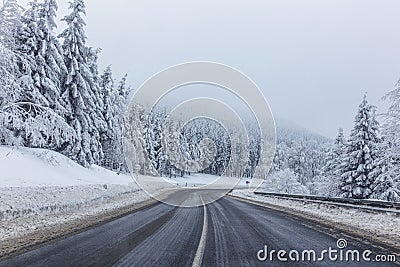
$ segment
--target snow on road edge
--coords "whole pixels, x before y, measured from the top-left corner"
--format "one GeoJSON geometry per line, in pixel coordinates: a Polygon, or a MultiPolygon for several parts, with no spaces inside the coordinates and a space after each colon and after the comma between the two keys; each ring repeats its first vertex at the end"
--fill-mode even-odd
{"type": "Polygon", "coordinates": [[[300,200],[291,200],[265,196],[257,195],[247,190],[234,190],[230,195],[235,196],[270,205],[289,213],[293,213],[303,218],[317,220],[326,225],[330,225],[332,228],[344,231],[385,245],[396,248],[400,248],[400,218],[397,213],[389,213],[384,212],[360,210],[355,208],[346,208],[329,204],[305,202],[300,200]]]}

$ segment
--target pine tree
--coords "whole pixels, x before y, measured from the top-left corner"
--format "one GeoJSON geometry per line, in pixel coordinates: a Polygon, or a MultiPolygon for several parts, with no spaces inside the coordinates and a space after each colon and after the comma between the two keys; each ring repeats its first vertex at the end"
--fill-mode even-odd
{"type": "Polygon", "coordinates": [[[9,0],[0,11],[0,15],[2,28],[0,37],[3,54],[0,60],[3,67],[1,67],[2,77],[0,92],[0,122],[2,130],[0,136],[0,143],[8,145],[23,145],[33,147],[45,147],[52,142],[58,142],[65,139],[74,139],[75,135],[73,129],[66,124],[63,118],[56,113],[49,107],[48,102],[33,79],[33,75],[37,69],[35,59],[38,49],[38,37],[42,36],[38,26],[39,16],[39,5],[34,1],[30,3],[30,7],[23,16],[20,15],[18,6],[15,1],[9,0]]]}
{"type": "Polygon", "coordinates": [[[0,10],[0,106],[2,109],[5,105],[16,102],[21,98],[23,91],[20,87],[17,80],[20,76],[18,62],[18,56],[15,50],[15,32],[20,24],[21,9],[15,0],[6,0],[0,10]]]}
{"type": "Polygon", "coordinates": [[[95,121],[95,124],[99,126],[99,131],[105,131],[107,127],[103,114],[104,105],[103,101],[103,97],[100,86],[101,79],[98,68],[98,60],[101,50],[100,48],[86,47],[87,63],[88,68],[91,75],[91,79],[88,79],[89,88],[95,107],[92,117],[95,121]]]}
{"type": "Polygon", "coordinates": [[[371,187],[375,180],[374,173],[375,164],[374,163],[377,157],[377,145],[379,141],[378,132],[378,123],[376,120],[374,112],[375,108],[367,102],[366,95],[361,103],[358,112],[355,118],[355,125],[348,140],[343,158],[341,179],[340,186],[340,196],[348,198],[364,199],[370,197],[372,192],[371,187]]]}
{"type": "Polygon", "coordinates": [[[44,107],[50,107],[49,101],[45,98],[40,89],[41,87],[41,81],[43,73],[40,70],[44,62],[44,61],[39,52],[40,48],[40,44],[43,33],[39,27],[39,5],[36,0],[28,3],[29,7],[22,17],[22,25],[18,32],[16,48],[21,57],[20,72],[27,75],[23,75],[24,79],[24,96],[22,100],[25,102],[31,102],[44,107]]]}
{"type": "Polygon", "coordinates": [[[64,104],[67,109],[66,116],[67,122],[74,128],[77,133],[77,142],[68,145],[65,151],[69,156],[85,166],[95,163],[99,163],[103,156],[100,140],[100,132],[103,128],[104,119],[102,116],[98,88],[95,84],[90,66],[89,58],[90,58],[89,50],[86,46],[86,38],[84,29],[85,23],[82,17],[85,12],[85,5],[83,0],[75,0],[70,3],[71,14],[65,16],[63,20],[67,22],[67,27],[60,36],[64,39],[63,48],[64,52],[65,64],[68,72],[62,84],[63,90],[62,97],[64,104]]]}
{"type": "Polygon", "coordinates": [[[137,104],[133,104],[135,105],[130,106],[124,118],[125,121],[123,135],[123,142],[125,150],[125,154],[128,160],[126,163],[131,171],[134,170],[138,170],[139,173],[145,175],[156,175],[157,172],[150,161],[147,154],[146,147],[146,142],[142,135],[146,132],[145,128],[146,122],[146,116],[144,113],[144,108],[137,104]]]}
{"type": "Polygon", "coordinates": [[[118,88],[114,88],[112,92],[114,104],[114,114],[116,127],[115,128],[115,135],[113,157],[114,155],[114,162],[118,162],[120,166],[120,170],[127,170],[123,148],[122,141],[124,118],[126,112],[128,101],[128,96],[131,89],[126,86],[127,76],[126,74],[120,82],[118,88]]]}
{"type": "Polygon", "coordinates": [[[120,82],[119,83],[118,88],[118,92],[119,96],[126,100],[128,99],[128,97],[132,90],[130,87],[127,87],[127,78],[128,74],[125,74],[122,78],[120,82]]]}
{"type": "Polygon", "coordinates": [[[126,103],[127,102],[126,98],[127,94],[125,90],[125,84],[121,85],[115,89],[111,66],[108,66],[100,78],[100,88],[102,96],[103,106],[103,116],[107,125],[106,130],[102,133],[101,137],[103,149],[106,161],[109,162],[104,167],[111,167],[115,169],[125,165],[124,155],[122,149],[122,133],[123,117],[125,113],[126,103]]]}
{"type": "Polygon", "coordinates": [[[0,40],[2,56],[0,59],[3,67],[1,77],[2,81],[2,85],[8,85],[3,87],[4,91],[2,92],[3,104],[10,104],[22,100],[25,94],[23,86],[26,81],[21,70],[26,64],[26,58],[17,48],[17,36],[22,24],[21,20],[23,8],[18,4],[16,0],[8,0],[3,1],[3,5],[0,9],[0,40]]]}
{"type": "Polygon", "coordinates": [[[43,96],[47,99],[51,108],[61,116],[65,115],[65,109],[59,99],[61,95],[61,83],[67,72],[63,56],[63,53],[61,45],[53,31],[57,26],[55,22],[56,13],[58,8],[57,4],[55,0],[45,0],[45,2],[39,6],[39,27],[41,35],[38,41],[38,49],[36,57],[37,78],[35,79],[43,96]]]}
{"type": "MultiPolygon", "coordinates": [[[[166,134],[165,138],[161,138],[161,130],[160,133],[160,138],[158,141],[156,136],[148,141],[152,142],[156,141],[156,143],[151,145],[156,149],[159,147],[159,153],[156,154],[156,159],[151,158],[149,154],[150,160],[154,160],[157,162],[152,162],[157,164],[159,163],[160,155],[166,155],[166,160],[167,158],[168,164],[167,175],[170,177],[179,175],[180,171],[178,168],[180,164],[184,164],[184,160],[183,160],[181,151],[179,150],[180,146],[181,134],[180,129],[181,129],[179,120],[170,119],[164,123],[166,129],[164,133],[166,134]]],[[[160,129],[157,129],[157,133],[160,129]]]]}
{"type": "Polygon", "coordinates": [[[371,187],[372,191],[370,198],[388,201],[400,201],[400,176],[398,172],[393,171],[397,168],[395,158],[389,157],[391,156],[386,153],[391,150],[389,142],[384,141],[378,145],[378,157],[376,158],[374,163],[376,167],[373,172],[373,176],[377,177],[371,187]]]}
{"type": "MultiPolygon", "coordinates": [[[[8,110],[7,112],[7,107],[11,104],[17,102],[20,98],[23,92],[17,81],[18,70],[17,59],[15,53],[4,44],[0,41],[0,145],[22,145],[22,140],[16,135],[16,131],[12,114],[8,110]]],[[[6,32],[2,25],[0,29],[2,29],[2,34],[6,32]]],[[[2,40],[4,35],[0,35],[0,40],[2,40]]]]}
{"type": "Polygon", "coordinates": [[[114,143],[113,142],[115,138],[115,134],[114,132],[115,128],[113,106],[111,96],[114,85],[112,74],[111,66],[108,66],[104,72],[100,77],[99,84],[102,100],[103,107],[102,110],[102,114],[105,120],[106,128],[100,134],[101,138],[101,142],[104,154],[104,159],[103,166],[110,168],[113,168],[113,160],[112,155],[114,147],[113,148],[114,143]]]}
{"type": "Polygon", "coordinates": [[[160,112],[153,112],[153,114],[149,116],[149,120],[147,124],[146,135],[146,148],[151,162],[155,169],[160,172],[161,155],[163,154],[162,149],[162,119],[164,115],[160,112]]]}
{"type": "Polygon", "coordinates": [[[400,201],[400,81],[398,81],[394,90],[393,90],[385,95],[384,99],[391,101],[390,106],[385,116],[385,123],[383,126],[383,140],[379,147],[379,156],[376,160],[376,164],[378,167],[376,171],[377,178],[373,185],[373,193],[370,198],[373,198],[391,201],[400,201]]]}
{"type": "Polygon", "coordinates": [[[29,101],[45,107],[52,107],[51,103],[60,96],[59,91],[53,95],[53,97],[46,98],[44,95],[50,91],[50,87],[44,87],[46,78],[46,62],[42,55],[44,54],[42,50],[47,46],[43,42],[44,35],[43,28],[40,23],[41,19],[40,4],[38,4],[36,0],[28,3],[29,8],[22,17],[22,26],[19,30],[17,40],[17,50],[24,58],[24,63],[20,64],[21,68],[21,73],[26,73],[25,92],[26,95],[24,101],[29,101]]]}
{"type": "Polygon", "coordinates": [[[325,178],[319,177],[321,179],[326,183],[325,187],[326,191],[330,192],[324,192],[331,196],[335,196],[339,193],[338,190],[341,173],[341,159],[344,153],[346,144],[343,132],[343,129],[339,128],[338,135],[336,138],[332,147],[328,151],[326,155],[326,163],[322,170],[324,177],[325,178]]]}
{"type": "Polygon", "coordinates": [[[11,49],[14,47],[16,39],[15,38],[21,26],[21,17],[23,9],[18,3],[17,0],[3,0],[3,5],[0,9],[0,32],[1,40],[2,44],[11,49]]]}
{"type": "Polygon", "coordinates": [[[108,66],[100,78],[100,88],[102,96],[103,106],[103,116],[105,120],[107,125],[106,138],[112,139],[114,136],[114,130],[116,126],[115,120],[115,116],[114,105],[116,104],[113,100],[114,81],[112,75],[112,71],[111,66],[108,66]]]}

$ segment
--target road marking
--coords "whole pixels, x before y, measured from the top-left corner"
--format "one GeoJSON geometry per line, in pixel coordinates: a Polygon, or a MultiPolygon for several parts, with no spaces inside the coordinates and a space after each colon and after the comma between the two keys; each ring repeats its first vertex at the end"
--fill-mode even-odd
{"type": "Polygon", "coordinates": [[[208,226],[207,213],[207,209],[205,204],[201,195],[200,196],[201,200],[203,204],[204,210],[204,217],[202,233],[199,243],[198,249],[197,249],[194,260],[192,264],[192,267],[199,267],[201,266],[204,253],[205,249],[206,241],[208,226]]]}

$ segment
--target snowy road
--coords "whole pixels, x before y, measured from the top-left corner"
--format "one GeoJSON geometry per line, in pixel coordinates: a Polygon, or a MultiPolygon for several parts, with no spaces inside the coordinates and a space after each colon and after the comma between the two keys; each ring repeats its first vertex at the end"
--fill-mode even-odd
{"type": "MultiPolygon", "coordinates": [[[[393,266],[389,263],[382,263],[372,262],[368,265],[364,262],[350,262],[329,261],[327,256],[323,262],[281,262],[277,260],[276,253],[273,262],[267,261],[262,262],[257,259],[257,253],[267,245],[269,250],[297,250],[301,252],[305,250],[315,250],[318,257],[321,250],[337,249],[336,238],[307,226],[301,222],[285,214],[228,197],[224,198],[205,207],[187,208],[179,208],[160,203],[143,209],[126,216],[104,224],[67,238],[53,242],[29,252],[1,262],[0,266],[161,266],[321,266],[393,266]]],[[[185,202],[198,201],[214,192],[185,190],[171,196],[185,202]]],[[[375,253],[387,254],[389,252],[377,251],[372,247],[363,245],[346,236],[349,246],[345,249],[357,249],[361,252],[368,249],[375,253]]]]}

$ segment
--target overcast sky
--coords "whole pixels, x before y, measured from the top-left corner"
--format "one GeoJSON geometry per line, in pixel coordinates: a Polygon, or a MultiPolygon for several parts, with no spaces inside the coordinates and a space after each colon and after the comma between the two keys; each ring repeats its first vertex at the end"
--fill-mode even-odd
{"type": "MultiPolygon", "coordinates": [[[[130,76],[129,82],[136,88],[152,75],[169,66],[190,61],[213,61],[223,63],[239,69],[255,81],[266,95],[274,114],[329,137],[336,136],[337,128],[343,127],[347,134],[351,128],[356,111],[364,93],[368,92],[369,101],[378,106],[380,112],[384,112],[387,106],[379,99],[392,88],[400,75],[400,0],[241,0],[205,0],[199,1],[177,0],[135,0],[86,0],[88,44],[102,48],[100,63],[101,69],[111,63],[117,78],[128,72],[130,76]]],[[[59,16],[66,14],[68,5],[66,1],[59,1],[59,16]]],[[[64,24],[59,23],[59,32],[64,28],[64,24]]]]}

